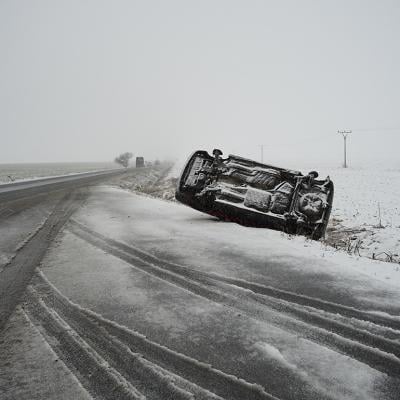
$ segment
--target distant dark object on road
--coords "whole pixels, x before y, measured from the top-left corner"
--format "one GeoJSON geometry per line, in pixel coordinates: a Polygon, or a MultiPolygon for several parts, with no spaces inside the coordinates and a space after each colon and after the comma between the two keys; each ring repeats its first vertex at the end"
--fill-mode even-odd
{"type": "Polygon", "coordinates": [[[145,166],[144,157],[136,157],[136,168],[140,168],[145,166]]]}
{"type": "Polygon", "coordinates": [[[329,177],[324,180],[317,180],[318,174],[315,170],[304,176],[301,172],[275,167],[232,155],[225,159],[221,158],[222,152],[216,149],[211,157],[206,151],[195,151],[184,167],[177,186],[176,195],[177,200],[198,210],[217,217],[222,220],[236,222],[245,226],[264,227],[282,231],[292,234],[304,235],[317,240],[324,235],[329,218],[333,199],[334,187],[329,177]]]}

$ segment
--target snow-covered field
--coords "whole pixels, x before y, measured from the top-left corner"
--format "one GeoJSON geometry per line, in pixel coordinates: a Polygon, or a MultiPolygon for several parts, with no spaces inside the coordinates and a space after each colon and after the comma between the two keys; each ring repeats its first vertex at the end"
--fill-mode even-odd
{"type": "Polygon", "coordinates": [[[330,227],[328,231],[327,242],[359,255],[400,263],[400,207],[399,203],[400,193],[400,169],[370,168],[339,168],[331,170],[330,174],[335,184],[335,194],[330,227]]]}

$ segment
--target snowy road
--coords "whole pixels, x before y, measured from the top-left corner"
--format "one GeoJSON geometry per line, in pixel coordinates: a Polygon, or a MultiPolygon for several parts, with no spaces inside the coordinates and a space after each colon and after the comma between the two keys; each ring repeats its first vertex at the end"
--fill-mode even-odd
{"type": "Polygon", "coordinates": [[[42,261],[24,295],[24,301],[12,316],[0,336],[0,397],[6,399],[100,398],[115,399],[397,399],[400,387],[400,281],[385,264],[323,251],[320,244],[301,238],[291,238],[278,232],[249,228],[220,222],[181,205],[137,195],[118,189],[103,186],[92,189],[89,195],[76,193],[56,204],[43,226],[17,253],[14,259],[14,268],[42,261]],[[45,256],[35,243],[45,237],[51,242],[45,256]]]}
{"type": "Polygon", "coordinates": [[[4,184],[0,184],[0,207],[3,202],[14,201],[18,199],[45,194],[46,195],[50,192],[60,190],[71,189],[101,181],[102,180],[120,175],[128,171],[124,169],[116,169],[114,170],[107,170],[91,172],[87,172],[67,175],[43,178],[16,182],[4,184]]]}

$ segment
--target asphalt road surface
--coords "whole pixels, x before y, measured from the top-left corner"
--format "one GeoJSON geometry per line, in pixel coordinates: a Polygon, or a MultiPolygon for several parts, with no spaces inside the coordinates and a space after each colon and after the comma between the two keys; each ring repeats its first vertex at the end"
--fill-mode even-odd
{"type": "Polygon", "coordinates": [[[400,391],[400,293],[397,286],[378,280],[351,267],[352,259],[328,259],[304,239],[293,240],[278,232],[248,228],[221,222],[183,206],[101,185],[57,191],[15,214],[4,216],[0,246],[6,249],[14,242],[20,243],[0,265],[2,331],[0,335],[0,397],[6,399],[145,399],[398,399],[400,391]],[[24,225],[26,230],[11,229],[24,225]]]}
{"type": "MultiPolygon", "coordinates": [[[[30,252],[26,258],[17,252],[6,268],[1,268],[0,291],[0,327],[4,325],[14,308],[31,277],[33,272],[32,266],[39,263],[51,241],[55,236],[74,210],[80,204],[74,200],[70,201],[71,195],[75,190],[103,182],[115,177],[122,176],[133,170],[111,170],[85,173],[26,181],[0,185],[0,224],[12,226],[11,229],[28,233],[30,244],[34,243],[37,253],[32,258],[30,252]],[[46,219],[37,231],[32,232],[28,231],[34,228],[29,217],[10,221],[11,217],[18,215],[27,209],[35,214],[42,212],[46,219]],[[39,210],[33,208],[40,204],[39,210]],[[45,213],[52,209],[51,214],[45,213]]],[[[12,245],[18,249],[17,237],[14,244],[7,240],[7,236],[14,237],[3,231],[0,241],[0,246],[7,247],[12,245]]],[[[6,230],[9,234],[10,227],[6,230]]]]}
{"type": "Polygon", "coordinates": [[[42,194],[48,194],[51,192],[68,189],[72,189],[97,183],[105,179],[108,179],[131,171],[131,169],[127,170],[115,169],[117,170],[109,170],[76,174],[32,180],[22,181],[0,185],[0,204],[10,201],[42,194]]]}

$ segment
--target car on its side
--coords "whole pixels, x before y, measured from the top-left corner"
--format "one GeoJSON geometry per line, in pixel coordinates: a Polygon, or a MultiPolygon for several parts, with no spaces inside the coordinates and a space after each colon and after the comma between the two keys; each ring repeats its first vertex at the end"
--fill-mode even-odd
{"type": "Polygon", "coordinates": [[[332,206],[334,186],[329,177],[323,180],[317,180],[318,172],[312,171],[305,176],[301,172],[268,165],[234,155],[230,155],[224,159],[220,150],[215,149],[212,156],[203,150],[195,151],[185,165],[178,181],[175,195],[177,200],[193,208],[219,218],[225,221],[232,221],[246,226],[263,227],[283,231],[287,233],[304,235],[317,240],[323,237],[327,226],[332,206]]]}

